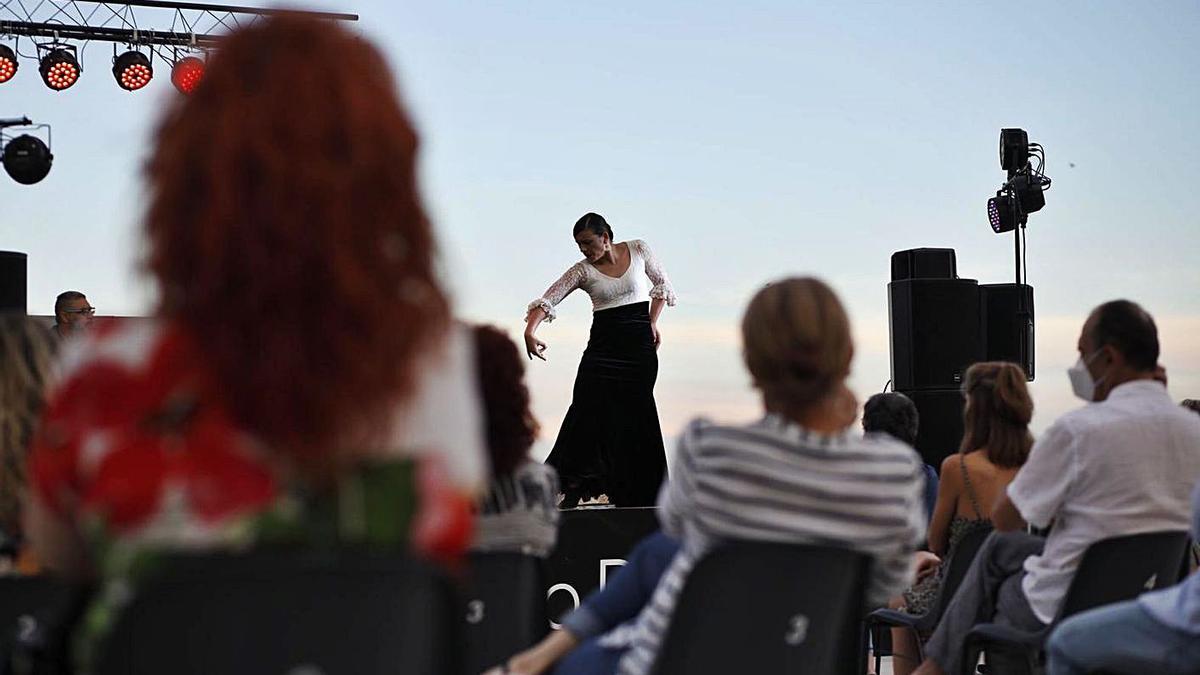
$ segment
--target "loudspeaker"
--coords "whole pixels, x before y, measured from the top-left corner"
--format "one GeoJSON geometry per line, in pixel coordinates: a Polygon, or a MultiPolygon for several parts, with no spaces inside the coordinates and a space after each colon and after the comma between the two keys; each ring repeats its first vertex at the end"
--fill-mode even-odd
{"type": "Polygon", "coordinates": [[[978,282],[968,279],[912,279],[888,284],[893,389],[907,391],[921,389],[958,388],[966,367],[982,359],[983,351],[980,331],[978,282]]]}
{"type": "Polygon", "coordinates": [[[1034,341],[1034,312],[1033,287],[1024,284],[1020,286],[1024,293],[1023,304],[1017,284],[985,284],[979,286],[981,330],[984,358],[989,361],[1006,361],[1016,363],[1024,369],[1028,380],[1033,381],[1035,376],[1034,341]]]}
{"type": "Polygon", "coordinates": [[[0,251],[0,312],[13,312],[18,311],[24,314],[27,310],[27,254],[18,252],[0,251]]]}
{"type": "Polygon", "coordinates": [[[960,388],[946,389],[915,390],[902,392],[912,399],[918,410],[918,435],[915,445],[924,462],[930,465],[940,472],[941,462],[948,456],[958,451],[964,431],[963,414],[964,401],[960,388]]]}
{"type": "Polygon", "coordinates": [[[919,248],[894,252],[891,259],[892,274],[891,281],[897,281],[912,279],[957,279],[955,250],[946,248],[919,248]]]}

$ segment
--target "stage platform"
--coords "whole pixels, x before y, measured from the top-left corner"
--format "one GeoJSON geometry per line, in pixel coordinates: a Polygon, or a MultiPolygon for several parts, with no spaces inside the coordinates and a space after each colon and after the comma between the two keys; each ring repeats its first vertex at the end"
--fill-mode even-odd
{"type": "Polygon", "coordinates": [[[625,557],[637,542],[659,528],[656,511],[654,507],[634,508],[621,508],[605,506],[586,506],[562,511],[556,550],[547,562],[547,577],[549,585],[547,591],[548,613],[553,622],[577,606],[589,593],[605,584],[607,577],[625,563],[625,557]]]}

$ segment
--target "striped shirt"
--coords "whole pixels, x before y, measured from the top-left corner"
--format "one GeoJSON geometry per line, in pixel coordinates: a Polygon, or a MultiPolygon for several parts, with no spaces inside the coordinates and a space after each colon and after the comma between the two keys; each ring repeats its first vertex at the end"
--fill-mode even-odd
{"type": "Polygon", "coordinates": [[[923,502],[924,476],[922,462],[910,447],[887,436],[824,435],[809,431],[774,414],[747,426],[716,426],[701,420],[692,422],[681,437],[669,483],[665,484],[659,498],[659,515],[664,532],[681,540],[682,547],[638,618],[600,638],[603,646],[628,648],[617,670],[623,675],[642,675],[650,671],[679,594],[694,563],[713,546],[729,539],[840,546],[867,553],[872,559],[866,596],[869,606],[879,606],[908,586],[913,580],[912,554],[924,539],[926,516],[923,502]]]}

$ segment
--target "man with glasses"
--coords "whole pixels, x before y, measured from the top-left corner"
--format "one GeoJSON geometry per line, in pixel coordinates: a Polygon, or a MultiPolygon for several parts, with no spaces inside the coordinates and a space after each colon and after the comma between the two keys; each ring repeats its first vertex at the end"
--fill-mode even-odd
{"type": "Polygon", "coordinates": [[[80,334],[87,329],[95,314],[95,308],[91,306],[85,295],[77,291],[66,291],[57,296],[55,304],[55,314],[56,324],[54,328],[55,334],[63,339],[80,334]]]}

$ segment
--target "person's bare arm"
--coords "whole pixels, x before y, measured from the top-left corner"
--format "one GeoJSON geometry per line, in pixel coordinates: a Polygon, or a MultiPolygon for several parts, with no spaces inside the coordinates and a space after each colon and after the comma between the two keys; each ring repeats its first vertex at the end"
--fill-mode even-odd
{"type": "Polygon", "coordinates": [[[503,668],[499,667],[487,671],[484,675],[500,675],[506,673],[510,675],[537,675],[549,671],[552,666],[573,650],[577,646],[579,641],[567,629],[561,629],[553,632],[534,646],[511,657],[503,668]]]}
{"type": "Polygon", "coordinates": [[[955,454],[946,458],[942,464],[937,496],[927,535],[928,550],[940,557],[945,555],[949,541],[949,527],[957,508],[958,496],[961,490],[960,470],[957,464],[959,455],[955,454]]]}
{"type": "Polygon", "coordinates": [[[545,311],[540,308],[534,308],[528,313],[526,327],[524,333],[524,339],[528,357],[532,360],[535,356],[541,360],[545,361],[544,353],[547,348],[547,344],[536,337],[536,330],[545,319],[546,315],[545,311]]]}
{"type": "Polygon", "coordinates": [[[1001,493],[992,511],[991,517],[995,531],[1002,532],[1018,531],[1025,528],[1026,522],[1007,493],[1001,493]]]}
{"type": "Polygon", "coordinates": [[[92,569],[88,559],[86,546],[73,527],[62,519],[53,511],[35,494],[30,494],[24,506],[24,527],[38,562],[46,571],[73,579],[85,579],[91,577],[92,569]]]}

